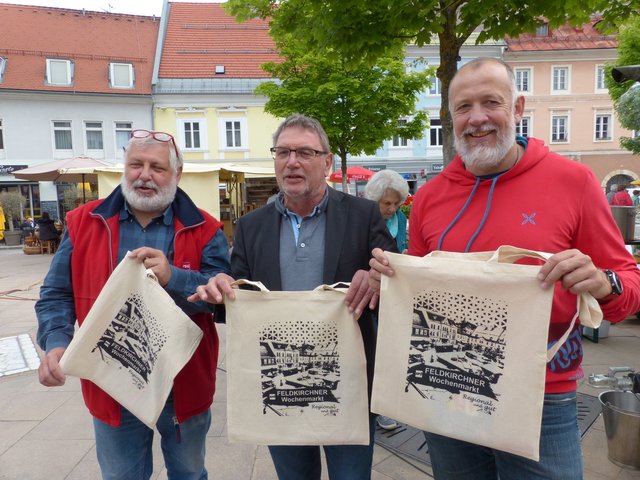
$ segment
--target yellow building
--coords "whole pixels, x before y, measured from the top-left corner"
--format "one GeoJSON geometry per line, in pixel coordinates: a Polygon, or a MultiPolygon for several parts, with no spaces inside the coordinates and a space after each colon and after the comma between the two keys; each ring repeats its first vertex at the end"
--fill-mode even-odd
{"type": "MultiPolygon", "coordinates": [[[[263,110],[267,99],[253,93],[260,83],[272,78],[259,67],[262,63],[279,60],[274,45],[268,34],[268,23],[261,20],[253,20],[239,24],[220,4],[173,3],[167,2],[162,16],[164,20],[158,36],[158,51],[153,78],[153,129],[173,134],[186,162],[197,164],[233,165],[239,168],[273,168],[273,161],[268,150],[272,145],[272,136],[280,121],[263,110]]],[[[221,173],[219,188],[212,184],[210,195],[219,197],[221,219],[232,221],[235,216],[263,205],[276,187],[274,176],[254,178],[253,174],[221,173]]]]}

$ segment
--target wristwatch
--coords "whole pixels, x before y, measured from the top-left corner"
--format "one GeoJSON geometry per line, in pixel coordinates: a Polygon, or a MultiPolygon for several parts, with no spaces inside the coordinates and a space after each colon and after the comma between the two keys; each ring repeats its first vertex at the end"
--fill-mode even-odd
{"type": "Polygon", "coordinates": [[[609,270],[603,270],[612,288],[612,295],[621,295],[623,291],[623,286],[618,276],[615,271],[609,270]]]}

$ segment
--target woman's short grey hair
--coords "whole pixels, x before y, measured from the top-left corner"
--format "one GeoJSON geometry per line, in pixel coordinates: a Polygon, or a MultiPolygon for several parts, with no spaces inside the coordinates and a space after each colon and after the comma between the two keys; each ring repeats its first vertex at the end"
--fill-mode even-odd
{"type": "Polygon", "coordinates": [[[139,145],[160,144],[158,145],[168,144],[169,152],[169,164],[176,174],[183,165],[182,153],[177,145],[174,146],[175,138],[168,142],[164,142],[154,139],[152,135],[147,137],[141,138],[131,137],[125,147],[125,159],[127,159],[130,146],[135,143],[139,145]],[[181,153],[177,155],[176,150],[181,153]]]}
{"type": "Polygon", "coordinates": [[[297,127],[306,130],[312,131],[318,134],[322,148],[325,152],[330,153],[331,149],[328,137],[320,122],[314,118],[297,113],[290,116],[281,123],[273,136],[273,146],[275,147],[279,137],[283,130],[287,128],[297,127]]]}
{"type": "Polygon", "coordinates": [[[393,170],[381,170],[373,175],[368,182],[365,188],[364,194],[366,198],[374,201],[379,202],[387,190],[392,190],[398,193],[402,202],[406,199],[409,193],[409,187],[407,182],[403,177],[393,170]]]}

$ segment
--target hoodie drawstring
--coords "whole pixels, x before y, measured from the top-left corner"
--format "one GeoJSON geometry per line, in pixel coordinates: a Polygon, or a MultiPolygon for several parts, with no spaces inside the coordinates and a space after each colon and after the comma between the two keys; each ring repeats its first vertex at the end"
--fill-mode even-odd
{"type": "Polygon", "coordinates": [[[439,238],[437,246],[437,250],[441,250],[442,244],[445,236],[458,220],[466,209],[474,195],[480,183],[480,179],[476,177],[476,182],[467,200],[458,213],[452,221],[443,232],[439,238]]]}
{"type": "MultiPolygon", "coordinates": [[[[491,206],[492,197],[495,186],[498,180],[506,171],[492,178],[492,183],[490,189],[484,214],[478,227],[468,242],[464,252],[469,252],[473,243],[483,228],[489,213],[491,206]]],[[[467,208],[473,197],[482,179],[480,178],[476,178],[476,182],[467,200],[453,220],[442,233],[438,241],[437,250],[441,250],[444,238],[457,222],[467,208]]]]}

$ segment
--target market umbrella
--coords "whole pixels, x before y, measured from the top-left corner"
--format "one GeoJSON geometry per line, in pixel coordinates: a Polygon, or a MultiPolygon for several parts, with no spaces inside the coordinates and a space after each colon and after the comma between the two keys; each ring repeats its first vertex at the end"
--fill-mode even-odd
{"type": "Polygon", "coordinates": [[[19,179],[37,181],[63,181],[72,183],[85,182],[86,173],[77,173],[72,170],[68,173],[67,170],[77,168],[95,168],[108,166],[112,166],[112,163],[96,159],[86,156],[71,157],[73,158],[62,159],[40,164],[13,172],[14,176],[19,179]]]}
{"type": "Polygon", "coordinates": [[[635,181],[631,181],[630,184],[631,185],[640,185],[640,180],[633,180],[635,181]]]}
{"type": "MultiPolygon", "coordinates": [[[[347,171],[346,175],[347,179],[347,183],[351,183],[351,181],[367,181],[373,176],[375,172],[360,166],[352,166],[347,168],[347,171]]],[[[332,173],[329,177],[329,181],[336,183],[342,182],[342,170],[337,170],[332,173]]]]}
{"type": "Polygon", "coordinates": [[[87,174],[85,169],[92,169],[100,167],[112,166],[112,163],[86,156],[79,156],[70,158],[57,160],[14,171],[13,174],[17,179],[36,181],[61,181],[73,183],[83,183],[83,201],[86,201],[85,194],[84,183],[88,180],[95,180],[96,174],[87,174]]]}

